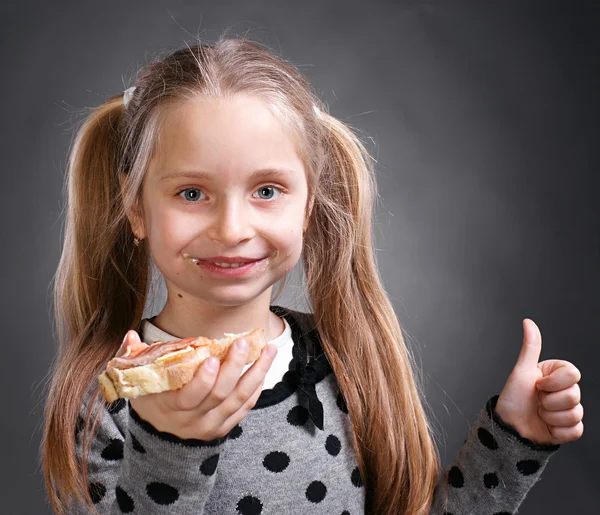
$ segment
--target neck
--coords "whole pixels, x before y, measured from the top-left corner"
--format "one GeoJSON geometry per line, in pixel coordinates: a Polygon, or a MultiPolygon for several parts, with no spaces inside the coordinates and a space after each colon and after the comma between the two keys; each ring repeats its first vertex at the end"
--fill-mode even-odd
{"type": "Polygon", "coordinates": [[[246,304],[234,306],[216,306],[196,299],[192,302],[183,302],[178,298],[176,303],[168,298],[163,309],[152,322],[155,326],[168,333],[179,338],[204,336],[213,339],[223,338],[224,333],[239,333],[259,327],[265,331],[266,340],[270,341],[281,335],[285,327],[283,320],[270,311],[270,291],[269,296],[264,299],[259,298],[246,304]]]}

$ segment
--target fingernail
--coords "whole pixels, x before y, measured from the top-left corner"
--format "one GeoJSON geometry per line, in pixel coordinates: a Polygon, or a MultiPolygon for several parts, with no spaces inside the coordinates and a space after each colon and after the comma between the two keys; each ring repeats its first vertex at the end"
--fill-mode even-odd
{"type": "Polygon", "coordinates": [[[278,348],[273,345],[268,345],[266,349],[267,356],[270,358],[273,358],[277,353],[278,348]]]}
{"type": "Polygon", "coordinates": [[[238,340],[236,344],[239,351],[244,352],[248,351],[249,345],[247,341],[245,340],[238,340]]]}
{"type": "Polygon", "coordinates": [[[206,367],[209,371],[213,372],[217,370],[218,366],[218,361],[216,358],[212,357],[208,359],[206,363],[206,367]]]}

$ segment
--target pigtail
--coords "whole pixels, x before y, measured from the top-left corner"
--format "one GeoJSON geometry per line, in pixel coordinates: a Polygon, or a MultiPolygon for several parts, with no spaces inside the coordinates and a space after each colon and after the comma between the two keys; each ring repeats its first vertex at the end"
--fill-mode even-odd
{"type": "Polygon", "coordinates": [[[430,435],[428,423],[422,407],[423,399],[413,377],[414,359],[404,342],[401,329],[392,305],[382,285],[376,264],[371,227],[372,213],[377,193],[373,169],[367,150],[347,125],[322,111],[318,117],[324,129],[323,141],[325,160],[318,182],[318,189],[304,249],[304,264],[307,286],[324,348],[350,411],[357,462],[367,487],[366,513],[389,514],[428,514],[441,461],[430,435]]]}
{"type": "Polygon", "coordinates": [[[124,211],[119,180],[123,133],[124,111],[122,95],[117,95],[93,110],[76,133],[70,154],[67,175],[68,200],[63,249],[54,284],[54,316],[59,346],[45,410],[45,425],[42,442],[43,469],[51,505],[56,513],[67,513],[67,502],[73,497],[86,499],[91,509],[91,500],[87,483],[87,452],[82,456],[82,465],[76,457],[75,434],[77,426],[87,451],[100,411],[92,412],[100,396],[97,377],[107,362],[115,353],[126,331],[139,326],[143,313],[148,276],[148,257],[144,244],[137,248],[133,243],[133,234],[124,211]],[[78,418],[84,402],[88,410],[83,419],[78,418]]]}

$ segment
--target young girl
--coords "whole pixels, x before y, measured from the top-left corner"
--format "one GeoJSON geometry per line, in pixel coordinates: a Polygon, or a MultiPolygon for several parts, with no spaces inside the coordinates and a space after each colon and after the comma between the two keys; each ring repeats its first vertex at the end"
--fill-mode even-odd
{"type": "MultiPolygon", "coordinates": [[[[424,393],[414,376],[414,361],[376,267],[371,225],[375,193],[374,173],[368,153],[349,127],[325,112],[306,80],[295,68],[254,42],[223,37],[217,42],[176,50],[142,69],[131,88],[94,109],[77,134],[69,161],[67,232],[56,278],[55,303],[60,349],[47,402],[43,449],[44,471],[49,500],[55,513],[145,514],[338,514],[514,513],[560,443],[579,436],[543,432],[537,401],[523,395],[524,374],[513,375],[502,394],[488,399],[451,468],[443,470],[424,408],[424,393]],[[183,389],[105,404],[96,379],[126,337],[147,342],[197,336],[216,337],[262,327],[269,342],[256,362],[245,366],[246,350],[236,343],[222,363],[207,360],[183,389]],[[312,313],[301,312],[273,304],[273,284],[282,280],[276,299],[301,256],[312,313]],[[164,276],[167,292],[165,307],[154,318],[143,318],[148,298],[152,262],[164,276]]],[[[528,344],[519,359],[519,371],[536,369],[535,381],[551,372],[536,366],[533,326],[527,323],[528,344]]],[[[544,398],[542,411],[565,409],[565,396],[544,398]]],[[[542,393],[574,386],[553,375],[542,393]]],[[[553,421],[554,426],[574,426],[577,422],[553,421]]]]}

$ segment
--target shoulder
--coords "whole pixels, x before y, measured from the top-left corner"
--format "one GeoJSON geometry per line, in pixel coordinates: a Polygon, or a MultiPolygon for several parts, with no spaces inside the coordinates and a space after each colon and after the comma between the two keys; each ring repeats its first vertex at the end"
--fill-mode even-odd
{"type": "Polygon", "coordinates": [[[93,395],[87,397],[83,403],[77,416],[75,431],[75,442],[78,452],[82,452],[84,444],[84,432],[93,429],[92,439],[94,443],[90,451],[90,459],[103,461],[121,459],[128,428],[127,401],[123,398],[111,403],[107,403],[93,395]],[[89,425],[86,430],[86,420],[89,420],[89,425]]]}

